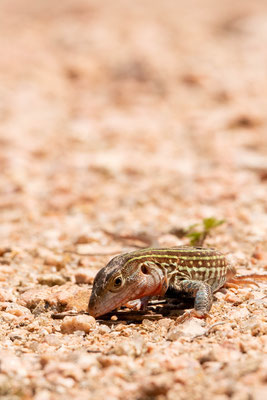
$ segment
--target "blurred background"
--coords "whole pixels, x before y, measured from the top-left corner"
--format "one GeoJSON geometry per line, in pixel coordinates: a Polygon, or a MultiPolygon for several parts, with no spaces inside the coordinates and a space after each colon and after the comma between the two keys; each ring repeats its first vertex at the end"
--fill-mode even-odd
{"type": "Polygon", "coordinates": [[[2,243],[25,243],[29,240],[52,245],[73,242],[81,234],[106,244],[100,229],[124,232],[146,231],[164,233],[174,227],[187,225],[207,216],[223,217],[229,222],[225,237],[220,239],[229,247],[234,238],[256,243],[265,239],[267,219],[266,215],[267,151],[266,122],[267,98],[267,3],[263,0],[238,0],[234,1],[194,0],[117,0],[110,2],[102,0],[0,0],[0,207],[1,219],[0,236],[2,243]]]}

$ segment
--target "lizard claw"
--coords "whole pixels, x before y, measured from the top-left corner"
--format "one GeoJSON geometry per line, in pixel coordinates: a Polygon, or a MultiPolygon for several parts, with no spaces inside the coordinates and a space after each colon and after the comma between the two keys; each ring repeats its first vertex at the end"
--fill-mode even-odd
{"type": "Polygon", "coordinates": [[[144,310],[146,310],[148,302],[149,297],[142,297],[144,298],[134,300],[132,301],[127,302],[124,306],[129,308],[135,311],[144,310]]]}
{"type": "Polygon", "coordinates": [[[200,318],[200,319],[208,317],[209,314],[208,313],[204,311],[201,311],[193,309],[188,311],[187,311],[181,316],[176,319],[176,323],[180,324],[191,318],[195,317],[196,318],[200,318]]]}
{"type": "Polygon", "coordinates": [[[122,305],[124,306],[131,309],[131,310],[138,311],[141,309],[141,300],[139,299],[131,301],[130,301],[122,305]]]}

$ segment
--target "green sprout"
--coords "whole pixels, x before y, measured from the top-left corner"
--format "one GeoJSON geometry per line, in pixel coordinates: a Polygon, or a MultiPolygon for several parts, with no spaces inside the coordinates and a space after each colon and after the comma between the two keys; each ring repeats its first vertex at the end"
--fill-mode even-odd
{"type": "Polygon", "coordinates": [[[173,229],[171,233],[172,233],[179,237],[188,237],[190,240],[190,245],[193,246],[203,246],[204,243],[206,239],[211,233],[212,230],[217,227],[225,223],[225,220],[219,220],[214,217],[208,217],[210,218],[205,218],[202,220],[202,224],[194,224],[190,226],[186,229],[173,229]]]}

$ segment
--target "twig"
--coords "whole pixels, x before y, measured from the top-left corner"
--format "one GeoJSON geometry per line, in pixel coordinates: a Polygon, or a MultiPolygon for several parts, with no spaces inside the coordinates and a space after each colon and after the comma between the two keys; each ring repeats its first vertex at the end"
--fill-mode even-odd
{"type": "Polygon", "coordinates": [[[101,318],[96,321],[101,322],[117,323],[121,321],[133,322],[141,322],[144,320],[142,319],[158,320],[163,318],[162,314],[149,313],[146,311],[117,311],[119,312],[115,312],[103,315],[101,318]],[[118,317],[118,319],[114,321],[115,320],[111,320],[112,315],[118,317]]]}
{"type": "Polygon", "coordinates": [[[85,351],[88,353],[102,353],[102,351],[98,350],[91,350],[89,349],[85,351]]]}
{"type": "Polygon", "coordinates": [[[107,235],[113,238],[114,239],[126,241],[132,240],[133,241],[137,241],[141,242],[145,244],[145,246],[139,246],[135,244],[134,247],[140,248],[144,248],[148,246],[156,245],[157,244],[157,240],[153,235],[149,235],[145,233],[131,234],[119,234],[115,232],[111,232],[107,230],[103,229],[102,231],[107,235]]]}
{"type": "Polygon", "coordinates": [[[66,317],[67,316],[75,316],[83,314],[88,315],[88,312],[82,312],[72,311],[68,311],[70,312],[55,313],[51,315],[51,318],[56,319],[62,319],[66,317]]]}
{"type": "Polygon", "coordinates": [[[74,254],[81,256],[100,256],[113,255],[118,254],[121,252],[117,250],[115,251],[108,251],[98,252],[84,253],[80,253],[74,250],[63,250],[63,253],[67,253],[74,254]]]}
{"type": "Polygon", "coordinates": [[[221,321],[216,323],[215,323],[209,327],[206,333],[206,335],[208,335],[212,329],[216,326],[223,325],[227,322],[225,321],[221,321]]]}
{"type": "Polygon", "coordinates": [[[192,341],[197,338],[200,337],[204,336],[208,336],[208,335],[215,326],[222,325],[226,323],[226,321],[221,321],[216,323],[215,323],[208,328],[204,333],[200,334],[194,336],[191,340],[192,341]]]}

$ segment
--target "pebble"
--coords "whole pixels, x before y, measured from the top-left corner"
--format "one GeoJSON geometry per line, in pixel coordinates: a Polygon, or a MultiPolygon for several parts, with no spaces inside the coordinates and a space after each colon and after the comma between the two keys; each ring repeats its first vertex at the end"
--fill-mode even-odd
{"type": "Polygon", "coordinates": [[[196,318],[192,318],[177,326],[176,326],[169,331],[167,335],[167,340],[171,341],[175,341],[181,337],[186,337],[191,338],[195,336],[204,334],[207,328],[203,327],[203,320],[200,320],[196,318]]]}
{"type": "Polygon", "coordinates": [[[267,334],[267,325],[265,321],[261,320],[256,316],[253,316],[253,317],[246,321],[241,325],[242,327],[245,331],[250,331],[252,336],[265,335],[267,334]]]}
{"type": "Polygon", "coordinates": [[[33,310],[41,304],[55,308],[62,312],[62,309],[68,310],[87,311],[90,294],[90,290],[86,287],[80,287],[71,283],[67,283],[61,286],[57,286],[40,288],[36,288],[30,289],[23,293],[18,301],[22,305],[33,310]]]}
{"type": "Polygon", "coordinates": [[[44,264],[50,266],[56,266],[58,270],[63,268],[65,265],[62,257],[53,254],[49,254],[44,260],[44,264]]]}
{"type": "Polygon", "coordinates": [[[109,326],[105,325],[100,325],[98,331],[100,334],[104,334],[109,333],[111,329],[110,328],[109,326]]]}
{"type": "Polygon", "coordinates": [[[38,277],[38,283],[43,284],[41,285],[46,285],[50,287],[57,285],[60,285],[58,286],[65,284],[67,279],[64,277],[60,275],[50,274],[43,274],[38,277]]]}
{"type": "Polygon", "coordinates": [[[22,306],[15,303],[3,303],[0,305],[0,309],[4,310],[8,313],[12,314],[15,316],[20,317],[22,316],[26,318],[27,316],[30,320],[33,317],[31,313],[27,308],[22,306]]]}
{"type": "Polygon", "coordinates": [[[141,336],[142,335],[136,335],[136,337],[132,339],[126,339],[121,341],[115,345],[112,351],[112,353],[118,356],[126,355],[134,357],[137,357],[145,353],[147,349],[146,344],[141,336]]]}
{"type": "Polygon", "coordinates": [[[61,329],[62,333],[68,333],[68,334],[72,333],[76,331],[84,331],[85,333],[89,333],[96,325],[96,319],[91,316],[83,315],[79,315],[77,316],[73,316],[65,317],[61,325],[61,329]]]}
{"type": "MultiPolygon", "coordinates": [[[[7,375],[8,376],[13,376],[17,378],[23,377],[27,376],[26,365],[23,365],[23,362],[20,357],[18,357],[10,352],[8,351],[0,351],[1,367],[1,373],[3,373],[7,375]]],[[[1,395],[1,390],[0,393],[1,395]]]]}
{"type": "Polygon", "coordinates": [[[232,294],[229,290],[229,293],[225,296],[224,300],[230,303],[233,303],[237,305],[242,303],[242,300],[238,296],[233,293],[232,294]]]}
{"type": "Polygon", "coordinates": [[[173,320],[169,318],[163,318],[158,321],[158,325],[165,328],[170,328],[168,327],[172,324],[170,323],[173,323],[173,320]]]}
{"type": "Polygon", "coordinates": [[[75,274],[75,282],[78,284],[84,284],[82,283],[88,284],[92,284],[94,280],[95,274],[96,276],[96,271],[93,271],[89,269],[79,268],[75,274]]]}
{"type": "Polygon", "coordinates": [[[7,253],[12,251],[10,247],[0,247],[0,257],[1,257],[7,253]]]}
{"type": "Polygon", "coordinates": [[[15,329],[17,328],[13,329],[11,333],[10,332],[9,337],[12,341],[19,340],[26,340],[29,333],[26,329],[19,328],[15,329]]]}
{"type": "Polygon", "coordinates": [[[12,293],[12,289],[6,288],[1,288],[0,291],[0,302],[12,302],[16,300],[15,296],[12,293]]]}

